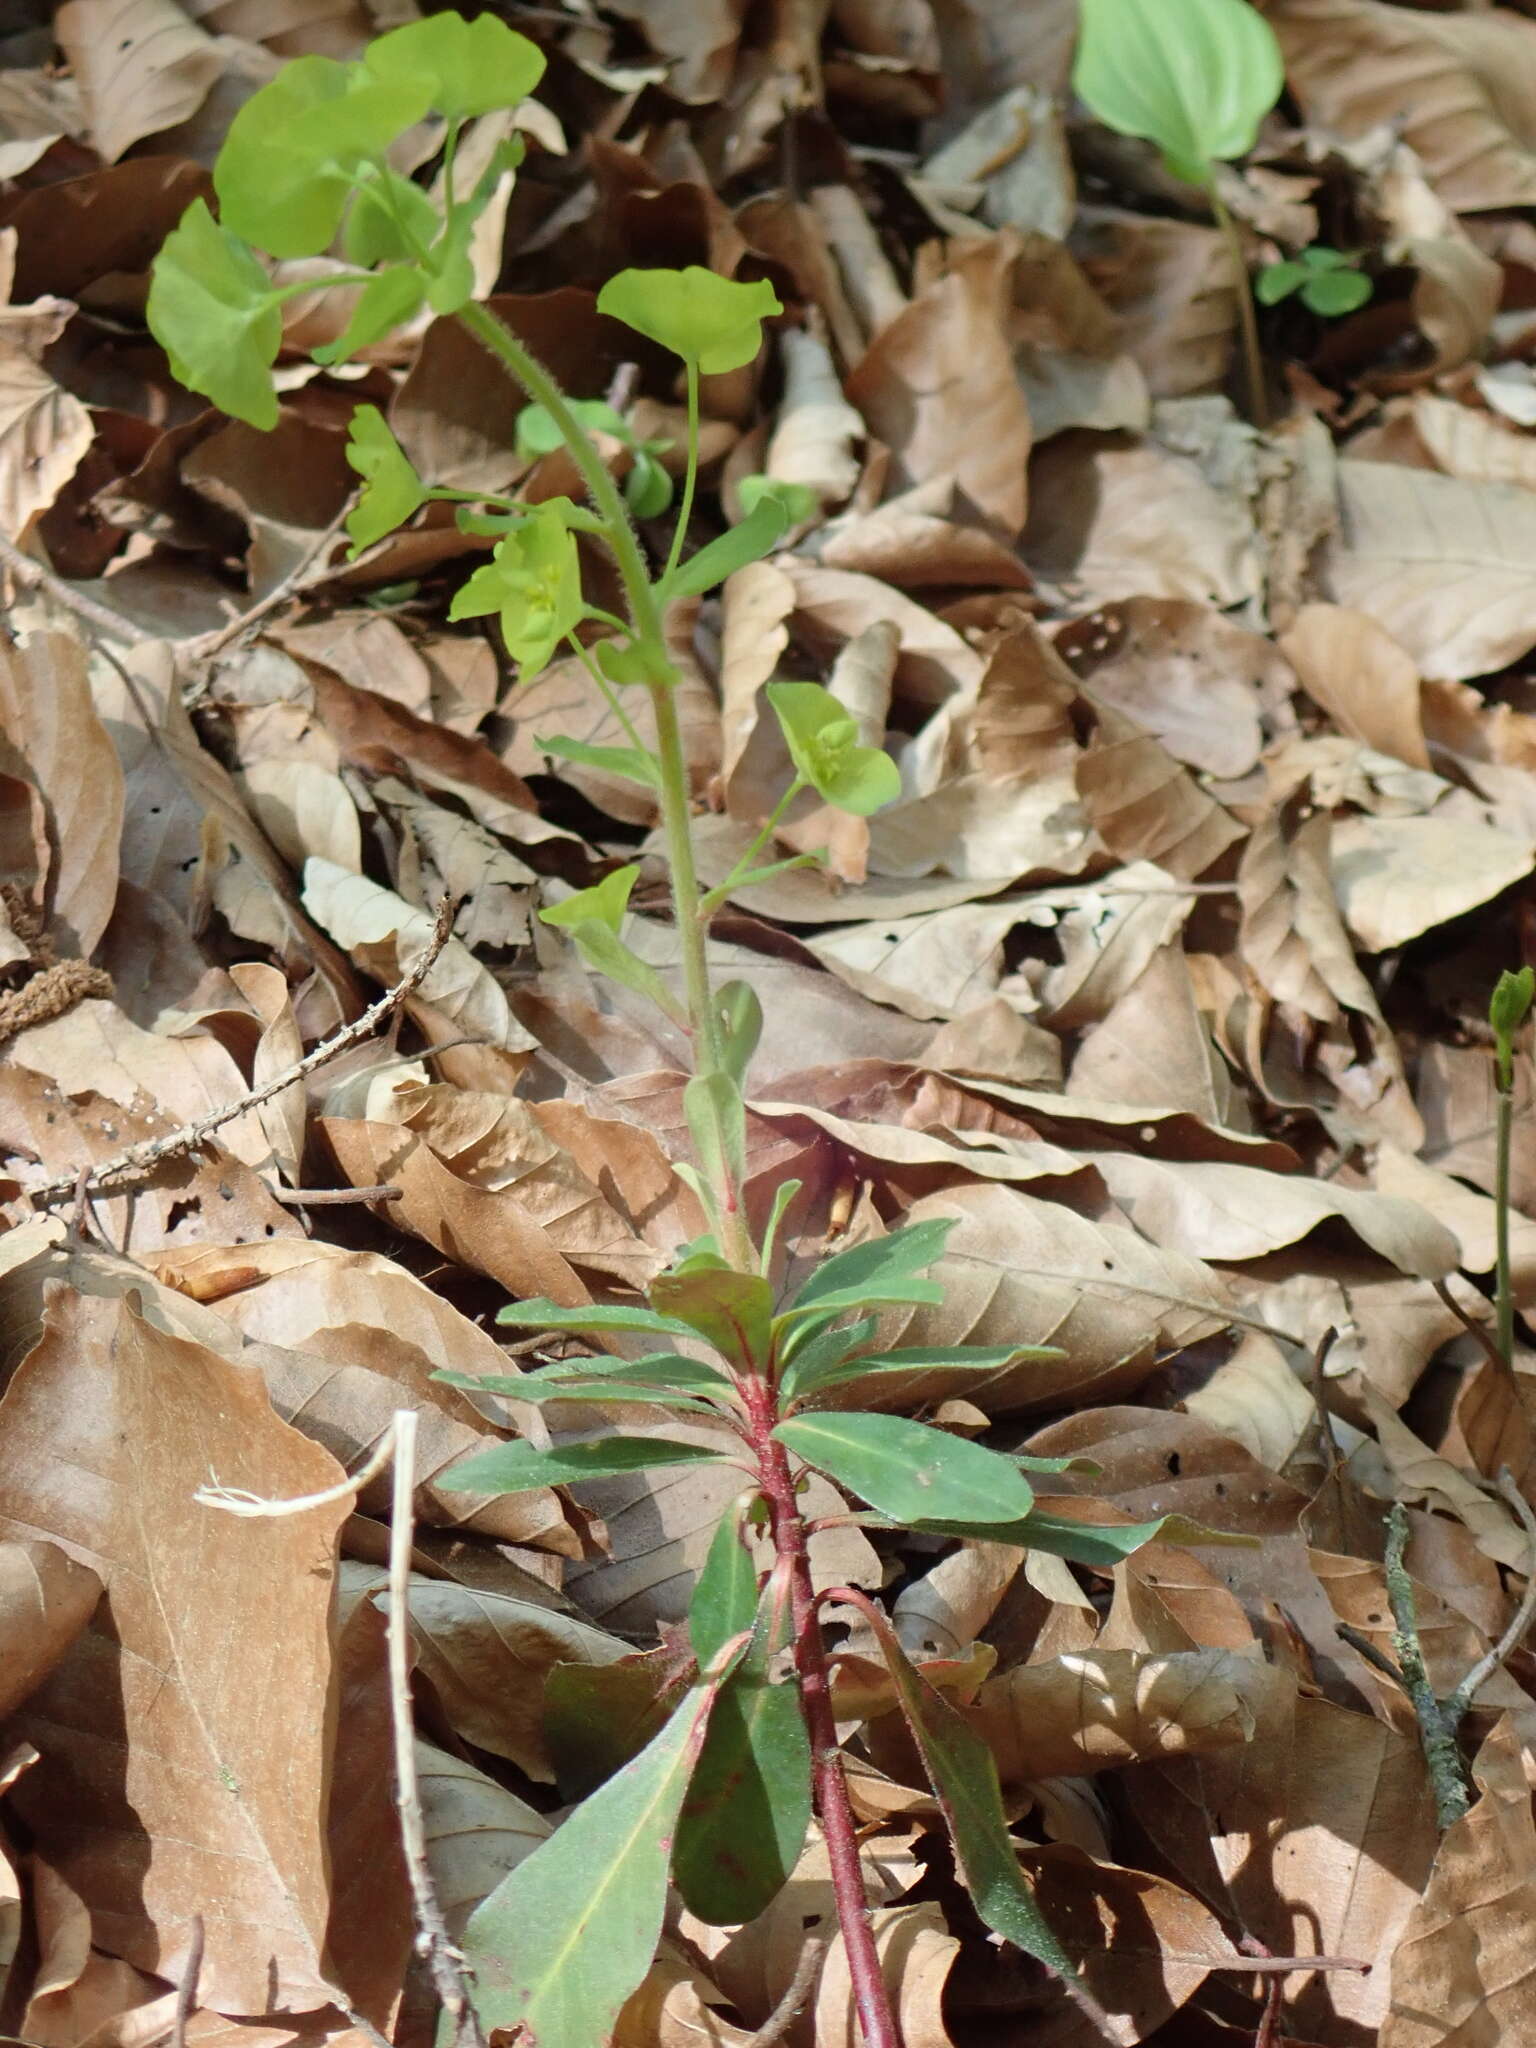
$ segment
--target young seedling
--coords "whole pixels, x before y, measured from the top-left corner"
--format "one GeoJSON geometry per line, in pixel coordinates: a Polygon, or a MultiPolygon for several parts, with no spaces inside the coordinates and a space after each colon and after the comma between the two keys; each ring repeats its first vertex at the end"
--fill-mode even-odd
{"type": "Polygon", "coordinates": [[[1319,243],[1303,250],[1299,257],[1270,264],[1259,271],[1253,286],[1259,303],[1271,307],[1294,295],[1312,312],[1324,318],[1337,318],[1362,308],[1373,297],[1373,282],[1355,267],[1357,259],[1319,243]]]}
{"type": "MultiPolygon", "coordinates": [[[[574,400],[474,293],[468,237],[518,148],[504,147],[467,192],[453,171],[466,122],[525,98],[543,70],[539,51],[492,16],[435,15],[380,37],[359,64],[301,57],[241,108],[213,172],[220,217],[196,201],[159,254],[148,320],[182,381],[253,425],[275,424],[281,300],[267,260],[341,249],[359,294],[345,335],[317,355],[338,363],[426,305],[463,322],[526,400],[515,431],[528,454],[565,447],[589,498],[526,502],[438,486],[418,475],[377,407],[356,409],[348,454],[362,485],[348,528],[356,552],[437,500],[457,503],[460,525],[497,543],[453,599],[453,618],[493,615],[524,678],[565,648],[586,664],[626,743],[543,739],[549,752],[629,778],[654,794],[662,821],[682,991],[630,945],[628,900],[640,867],[628,864],[542,912],[595,970],[650,998],[686,1035],[693,1063],[684,1103],[695,1157],[676,1164],[708,1227],[639,1298],[571,1310],[540,1299],[506,1309],[503,1322],[585,1340],[590,1354],[505,1381],[441,1374],[448,1382],[541,1404],[661,1408],[712,1426],[709,1442],[619,1431],[537,1446],[510,1441],[439,1475],[439,1487],[495,1495],[686,1463],[732,1467],[742,1481],[694,1589],[689,1626],[698,1672],[668,1716],[481,1905],[464,1933],[481,2023],[550,2048],[599,2048],[652,1961],[671,1881],[698,1916],[731,1925],[759,1914],[793,1869],[813,1814],[825,1838],[858,2019],[867,2048],[899,2048],[897,2025],[873,1944],[812,1576],[801,1489],[814,1471],[859,1503],[851,1518],[874,1528],[1000,1540],[1105,1567],[1156,1536],[1190,1533],[1171,1519],[1130,1528],[1082,1527],[1035,1504],[1029,1473],[1062,1470],[897,1416],[844,1406],[894,1374],[950,1372],[964,1388],[1048,1353],[1014,1345],[888,1350],[879,1340],[880,1310],[942,1299],[931,1271],[952,1226],[930,1219],[835,1254],[781,1299],[777,1243],[798,1184],[783,1185],[761,1230],[748,1214],[745,1088],[763,1017],[749,985],[713,982],[707,945],[711,915],[724,901],[809,856],[774,857],[776,823],[799,792],[868,815],[899,792],[896,764],[817,683],[775,683],[766,691],[794,768],[785,796],[724,882],[701,890],[664,608],[770,552],[807,503],[764,478],[742,493],[742,522],[687,555],[698,476],[700,378],[751,363],[780,304],[768,283],[732,282],[704,270],[624,270],[605,285],[598,306],[677,358],[687,392],[687,449],[677,518],[660,560],[649,559],[631,519],[666,509],[656,454],[612,407],[574,400]],[[443,206],[389,166],[392,143],[426,118],[440,123],[443,206]],[[621,615],[598,609],[585,594],[577,536],[609,551],[625,595],[621,615]],[[605,451],[629,460],[622,491],[605,451]]],[[[896,1689],[954,1837],[957,1866],[987,1927],[1039,1959],[1087,2001],[1022,1879],[988,1751],[881,1632],[896,1689]]]]}
{"type": "Polygon", "coordinates": [[[1497,1343],[1505,1363],[1513,1366],[1514,1306],[1510,1251],[1510,1172],[1514,1095],[1514,1053],[1516,1037],[1528,1017],[1536,991],[1536,974],[1528,964],[1517,971],[1503,972],[1490,1000],[1489,1019],[1494,1035],[1497,1106],[1495,1167],[1496,1241],[1495,1291],[1497,1343]]]}
{"type": "Polygon", "coordinates": [[[1254,144],[1260,123],[1278,99],[1284,83],[1283,59],[1274,31],[1246,0],[1082,0],[1079,42],[1073,77],[1074,89],[1097,118],[1115,131],[1155,143],[1172,175],[1202,189],[1228,247],[1235,276],[1251,415],[1256,425],[1267,424],[1267,405],[1255,310],[1241,236],[1217,189],[1217,165],[1243,156],[1254,144]]]}

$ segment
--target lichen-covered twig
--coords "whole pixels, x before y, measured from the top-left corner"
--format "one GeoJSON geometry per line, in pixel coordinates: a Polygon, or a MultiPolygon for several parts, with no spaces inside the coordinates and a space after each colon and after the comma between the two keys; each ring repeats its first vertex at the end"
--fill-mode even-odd
{"type": "Polygon", "coordinates": [[[150,1140],[141,1141],[91,1169],[82,1184],[78,1170],[28,1192],[35,1207],[45,1209],[111,1184],[147,1173],[166,1158],[193,1151],[223,1125],[270,1100],[373,1033],[422,983],[449,938],[456,904],[446,897],[439,905],[432,935],[422,954],[402,978],[358,1018],[312,1048],[310,1052],[259,1087],[188,1124],[150,1140]]]}

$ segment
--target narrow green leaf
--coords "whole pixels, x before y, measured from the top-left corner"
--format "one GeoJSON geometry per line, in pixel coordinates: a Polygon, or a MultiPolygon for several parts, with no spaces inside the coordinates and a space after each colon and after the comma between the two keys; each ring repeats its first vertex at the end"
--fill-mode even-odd
{"type": "Polygon", "coordinates": [[[246,243],[215,221],[205,201],[197,199],[188,208],[155,257],[146,311],[150,330],[166,353],[174,378],[231,415],[265,431],[276,426],[279,407],[271,369],[282,342],[281,302],[262,266],[246,243]]]}
{"type": "Polygon", "coordinates": [[[865,1307],[880,1302],[934,1303],[943,1299],[943,1290],[937,1283],[917,1278],[940,1257],[957,1219],[933,1218],[898,1229],[837,1254],[823,1262],[798,1290],[787,1313],[865,1307]]]}
{"type": "Polygon", "coordinates": [[[618,273],[603,286],[597,302],[599,312],[622,322],[710,374],[733,370],[752,360],[761,346],[761,320],[783,310],[770,283],[731,281],[698,265],[681,270],[629,269],[618,273]]]}
{"type": "Polygon", "coordinates": [[[536,745],[544,754],[614,775],[654,790],[660,789],[660,771],[653,756],[637,748],[597,745],[558,735],[536,737],[536,745]]]}
{"type": "Polygon", "coordinates": [[[745,1089],[747,1072],[760,1041],[763,1025],[763,1014],[760,1001],[750,984],[739,980],[728,980],[716,989],[714,997],[716,1012],[720,1020],[722,1041],[727,1071],[739,1089],[745,1089]]]}
{"type": "Polygon", "coordinates": [[[746,1655],[722,1688],[679,1820],[673,1863],[673,1878],[686,1906],[709,1925],[731,1925],[754,1920],[781,1890],[799,1859],[809,1826],[812,1804],[811,1753],[796,1683],[774,1683],[770,1673],[791,1636],[787,1599],[774,1615],[774,1581],[763,1592],[756,1631],[746,1655]]]}
{"type": "Polygon", "coordinates": [[[502,1307],[495,1320],[505,1326],[580,1333],[631,1332],[654,1336],[690,1337],[694,1334],[687,1324],[659,1314],[644,1306],[587,1304],[577,1308],[564,1307],[547,1298],[532,1298],[502,1307]]]}
{"type": "Polygon", "coordinates": [[[723,1267],[665,1273],[652,1282],[648,1296],[658,1311],[685,1323],[731,1363],[743,1369],[760,1368],[768,1356],[773,1297],[771,1287],[764,1277],[723,1267]]]}
{"type": "Polygon", "coordinates": [[[629,1378],[561,1378],[550,1380],[532,1376],[518,1387],[517,1398],[539,1406],[555,1403],[597,1403],[657,1406],[711,1416],[721,1415],[725,1404],[629,1378]]]}
{"type": "Polygon", "coordinates": [[[1069,1958],[1039,1911],[1022,1873],[1016,1846],[1008,1832],[994,1758],[984,1741],[969,1727],[955,1707],[914,1668],[884,1615],[870,1602],[864,1610],[875,1628],[902,1707],[952,1838],[958,1870],[985,1925],[1066,1979],[1074,1976],[1069,1958]]]}
{"type": "MultiPolygon", "coordinates": [[[[676,1023],[687,1026],[687,1013],[659,973],[636,954],[605,924],[587,920],[570,925],[570,937],[585,962],[599,974],[642,995],[676,1023]]],[[[539,914],[546,922],[554,922],[546,911],[539,914]]]]}
{"type": "Polygon", "coordinates": [[[1047,1551],[1071,1562],[1109,1569],[1152,1541],[1232,1547],[1255,1547],[1259,1539],[1213,1531],[1181,1515],[1167,1515],[1152,1521],[1115,1527],[1075,1521],[1054,1515],[1037,1505],[1020,1520],[996,1523],[946,1518],[911,1519],[902,1525],[927,1533],[1005,1543],[1047,1551]]]}
{"type": "Polygon", "coordinates": [[[837,1368],[854,1353],[863,1349],[873,1339],[877,1324],[875,1317],[867,1317],[841,1328],[826,1327],[817,1329],[809,1321],[799,1325],[796,1334],[802,1337],[780,1371],[778,1385],[781,1404],[785,1406],[802,1397],[822,1374],[837,1368]]]}
{"type": "Polygon", "coordinates": [[[982,1373],[1003,1371],[1023,1362],[1060,1358],[1063,1352],[1053,1347],[960,1347],[919,1347],[833,1361],[818,1371],[808,1372],[802,1363],[794,1384],[796,1399],[884,1374],[920,1372],[935,1370],[982,1373]]]}
{"type": "Polygon", "coordinates": [[[739,1496],[719,1521],[691,1596],[688,1615],[690,1639],[697,1661],[704,1668],[728,1641],[753,1627],[758,1605],[758,1572],[745,1539],[746,1514],[757,1494],[750,1489],[739,1496]]]}
{"type": "Polygon", "coordinates": [[[684,560],[661,587],[661,595],[668,599],[704,593],[741,568],[768,555],[789,525],[781,500],[765,499],[746,518],[684,560]]]}
{"type": "Polygon", "coordinates": [[[814,516],[818,512],[820,502],[815,491],[805,483],[789,482],[762,474],[754,473],[739,478],[735,486],[744,514],[750,514],[765,498],[777,498],[785,514],[786,526],[798,524],[814,516]]]}
{"type": "Polygon", "coordinates": [[[1015,1462],[1001,1453],[902,1417],[864,1413],[825,1412],[799,1416],[780,1422],[772,1433],[798,1456],[894,1519],[912,1521],[950,1517],[980,1524],[990,1519],[1007,1526],[1028,1513],[1034,1493],[1015,1462]]]}
{"type": "MultiPolygon", "coordinates": [[[[522,2029],[537,2048],[595,2048],[609,2038],[623,2004],[649,1969],[663,1925],[671,1847],[688,1782],[700,1753],[724,1673],[717,1669],[709,1682],[691,1692],[648,1746],[581,1804],[544,1844],[511,1871],[473,1914],[463,1936],[462,1949],[474,1973],[476,2010],[485,2031],[522,2029]]],[[[438,2041],[446,2048],[454,2036],[451,2016],[444,2014],[438,2041]]]]}
{"type": "Polygon", "coordinates": [[[636,1436],[598,1438],[542,1449],[522,1440],[498,1445],[469,1457],[438,1476],[433,1483],[441,1490],[504,1495],[676,1464],[721,1461],[721,1453],[708,1447],[665,1439],[636,1436]]]}
{"type": "Polygon", "coordinates": [[[1209,181],[1214,163],[1239,158],[1253,146],[1260,122],[1276,103],[1284,83],[1283,59],[1272,27],[1243,0],[1083,0],[1073,86],[1098,119],[1114,131],[1155,142],[1173,174],[1197,185],[1209,181]]]}
{"type": "Polygon", "coordinates": [[[684,1088],[685,1117],[707,1182],[715,1188],[743,1183],[746,1173],[746,1138],[745,1107],[741,1088],[728,1072],[718,1071],[705,1075],[695,1075],[684,1088]]]}

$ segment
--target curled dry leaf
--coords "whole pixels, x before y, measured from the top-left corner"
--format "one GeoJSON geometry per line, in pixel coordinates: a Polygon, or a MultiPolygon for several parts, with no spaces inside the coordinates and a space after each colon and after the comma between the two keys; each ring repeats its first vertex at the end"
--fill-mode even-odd
{"type": "Polygon", "coordinates": [[[170,0],[67,0],[58,17],[58,35],[80,87],[83,113],[93,145],[106,163],[114,163],[135,142],[181,124],[198,110],[224,67],[216,40],[170,0]]]}

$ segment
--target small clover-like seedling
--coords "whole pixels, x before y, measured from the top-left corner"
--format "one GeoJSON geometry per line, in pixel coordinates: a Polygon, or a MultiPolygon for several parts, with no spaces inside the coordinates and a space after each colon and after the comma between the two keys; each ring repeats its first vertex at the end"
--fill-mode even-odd
{"type": "Polygon", "coordinates": [[[1209,186],[1217,163],[1241,157],[1253,146],[1260,122],[1276,103],[1284,83],[1283,59],[1273,29],[1246,0],[1082,0],[1080,37],[1073,76],[1074,88],[1098,119],[1117,132],[1154,142],[1172,174],[1190,183],[1209,186]]]}
{"type": "Polygon", "coordinates": [[[1304,249],[1298,258],[1276,262],[1260,270],[1255,281],[1255,294],[1262,304],[1275,305],[1294,295],[1312,312],[1324,318],[1337,318],[1363,307],[1373,297],[1373,283],[1355,267],[1355,258],[1320,243],[1304,249]]]}
{"type": "Polygon", "coordinates": [[[747,283],[728,280],[698,265],[681,270],[625,270],[609,280],[598,295],[598,310],[657,342],[706,375],[731,371],[751,361],[761,348],[762,320],[784,310],[767,281],[747,283]]]}
{"type": "Polygon", "coordinates": [[[801,783],[813,787],[826,802],[856,815],[868,816],[900,795],[900,772],[884,750],[860,744],[857,724],[835,697],[819,684],[803,682],[769,683],[766,693],[780,725],[801,783]]]}

